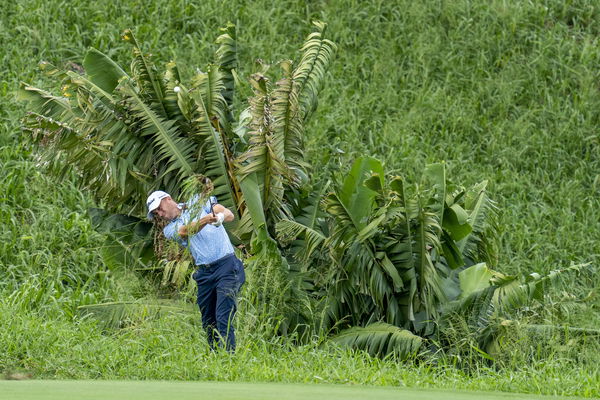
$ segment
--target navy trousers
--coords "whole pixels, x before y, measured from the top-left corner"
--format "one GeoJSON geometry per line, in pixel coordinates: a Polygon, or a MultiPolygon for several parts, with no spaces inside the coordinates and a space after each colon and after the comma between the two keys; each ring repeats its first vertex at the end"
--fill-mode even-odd
{"type": "Polygon", "coordinates": [[[227,351],[235,351],[235,336],[233,324],[233,318],[237,309],[237,296],[241,287],[245,281],[245,272],[242,262],[233,254],[207,266],[200,266],[198,270],[194,272],[193,276],[198,286],[197,302],[202,316],[202,324],[207,333],[209,346],[214,350],[217,346],[221,347],[225,346],[227,351]]]}

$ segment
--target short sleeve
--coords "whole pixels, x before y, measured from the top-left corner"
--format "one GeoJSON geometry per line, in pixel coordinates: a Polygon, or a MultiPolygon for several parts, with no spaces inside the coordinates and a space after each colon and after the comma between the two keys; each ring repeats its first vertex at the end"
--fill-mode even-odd
{"type": "Polygon", "coordinates": [[[212,205],[217,203],[217,199],[216,196],[210,196],[206,203],[204,205],[204,212],[207,214],[211,213],[212,205]]]}

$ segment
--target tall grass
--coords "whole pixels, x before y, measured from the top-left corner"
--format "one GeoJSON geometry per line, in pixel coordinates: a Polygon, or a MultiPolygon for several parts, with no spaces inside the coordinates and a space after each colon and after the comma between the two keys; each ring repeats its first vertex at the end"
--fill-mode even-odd
{"type": "MultiPolygon", "coordinates": [[[[413,178],[427,162],[445,160],[454,179],[467,185],[489,178],[491,195],[499,204],[502,242],[498,270],[510,273],[546,272],[573,262],[600,261],[600,150],[598,78],[600,6],[583,0],[526,2],[518,1],[307,1],[255,2],[206,0],[200,3],[182,0],[89,2],[31,0],[4,4],[0,19],[0,248],[0,349],[0,370],[30,369],[37,377],[112,378],[231,379],[312,382],[318,381],[468,388],[598,396],[598,348],[591,346],[590,359],[578,359],[569,348],[568,340],[545,350],[529,346],[526,335],[513,338],[523,351],[508,352],[502,362],[506,368],[498,371],[474,360],[468,377],[453,358],[420,364],[402,364],[341,351],[262,342],[241,327],[241,344],[235,358],[208,352],[195,316],[178,315],[143,321],[121,331],[103,334],[94,321],[75,317],[77,305],[158,296],[151,277],[108,265],[98,249],[105,238],[92,230],[85,210],[94,204],[87,195],[75,189],[76,176],[65,182],[51,182],[44,174],[18,125],[26,110],[12,97],[21,80],[46,88],[49,84],[36,68],[42,59],[57,64],[80,63],[87,48],[92,45],[125,65],[130,51],[120,40],[119,32],[130,27],[158,61],[177,60],[186,75],[209,62],[218,28],[230,20],[238,26],[241,76],[249,75],[256,56],[268,63],[291,57],[308,32],[310,19],[324,20],[339,49],[317,111],[307,130],[308,156],[321,178],[333,171],[346,171],[354,157],[367,153],[384,160],[387,169],[413,178]]],[[[591,272],[566,280],[558,294],[549,300],[549,309],[532,308],[525,317],[537,322],[564,323],[594,328],[600,325],[598,281],[591,272]]]]}

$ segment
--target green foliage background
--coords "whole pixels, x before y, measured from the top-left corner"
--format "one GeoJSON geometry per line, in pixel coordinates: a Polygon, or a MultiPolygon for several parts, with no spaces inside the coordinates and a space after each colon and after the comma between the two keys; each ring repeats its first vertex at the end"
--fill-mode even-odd
{"type": "MultiPolygon", "coordinates": [[[[69,182],[52,183],[35,162],[19,126],[26,107],[13,99],[20,80],[42,88],[48,86],[36,65],[44,59],[54,64],[80,63],[88,47],[92,45],[126,66],[131,50],[120,39],[120,31],[130,27],[158,63],[175,59],[185,76],[210,61],[218,28],[230,20],[238,26],[239,65],[247,69],[257,56],[269,63],[292,57],[310,29],[310,20],[327,21],[330,36],[340,47],[320,97],[319,109],[306,130],[309,158],[317,167],[315,173],[345,172],[359,155],[368,154],[384,160],[387,170],[400,172],[408,178],[418,176],[426,163],[446,160],[452,180],[466,186],[488,178],[490,194],[500,205],[500,271],[512,273],[546,272],[572,263],[600,261],[600,152],[598,79],[600,6],[594,2],[549,0],[536,2],[508,1],[280,1],[124,1],[100,2],[31,0],[4,3],[0,17],[0,217],[3,225],[0,234],[0,286],[3,319],[9,314],[24,315],[26,309],[52,310],[57,305],[74,313],[76,305],[131,298],[147,293],[151,285],[129,273],[104,264],[97,247],[103,238],[91,229],[84,210],[93,204],[69,182]]],[[[569,300],[544,317],[559,323],[595,328],[600,324],[597,277],[592,272],[570,278],[554,301],[569,300]]],[[[43,365],[27,363],[29,351],[17,348],[0,359],[0,369],[21,368],[52,371],[43,365]]],[[[2,342],[34,340],[39,333],[32,332],[29,340],[20,336],[34,322],[21,315],[10,321],[15,330],[2,332],[2,342]]],[[[599,378],[597,369],[583,373],[581,386],[555,390],[589,396],[599,378]]],[[[56,376],[127,376],[99,371],[96,375],[79,375],[57,369],[56,376]]],[[[69,331],[64,320],[55,329],[69,331]]],[[[551,386],[540,384],[539,391],[550,390],[551,386]]],[[[244,77],[251,71],[242,69],[238,73],[244,77]]]]}

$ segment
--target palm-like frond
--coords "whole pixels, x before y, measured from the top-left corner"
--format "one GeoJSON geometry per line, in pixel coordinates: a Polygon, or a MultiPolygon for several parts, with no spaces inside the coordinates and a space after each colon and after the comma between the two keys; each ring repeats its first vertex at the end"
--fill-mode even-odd
{"type": "MultiPolygon", "coordinates": [[[[223,88],[221,92],[224,99],[229,109],[232,110],[234,97],[235,83],[233,72],[238,67],[237,62],[237,46],[235,25],[229,23],[227,26],[221,29],[223,33],[215,40],[219,47],[216,52],[216,62],[222,75],[223,88]]],[[[227,112],[227,119],[230,124],[233,123],[233,112],[227,112]]]]}
{"type": "Polygon", "coordinates": [[[164,85],[154,66],[150,61],[149,56],[145,56],[132,31],[128,29],[123,32],[122,36],[123,40],[129,43],[133,46],[133,53],[134,57],[131,63],[131,76],[135,81],[139,90],[140,97],[144,99],[146,103],[150,104],[154,112],[161,118],[168,119],[169,115],[163,103],[165,90],[164,85]]]}
{"type": "Polygon", "coordinates": [[[190,274],[193,270],[194,266],[190,260],[171,260],[164,263],[163,277],[161,283],[164,286],[170,284],[174,285],[176,287],[181,287],[185,285],[190,279],[190,274]]]}
{"type": "Polygon", "coordinates": [[[186,315],[195,315],[196,311],[184,304],[164,302],[160,303],[145,303],[141,301],[128,301],[124,302],[114,302],[95,304],[80,306],[76,309],[81,317],[90,316],[101,322],[106,329],[120,328],[135,324],[147,319],[158,318],[162,315],[167,314],[174,313],[186,315]]]}
{"type": "Polygon", "coordinates": [[[466,320],[467,324],[475,331],[480,331],[486,328],[489,324],[490,320],[496,309],[493,301],[494,293],[496,288],[492,286],[475,291],[460,299],[443,305],[441,313],[442,313],[441,323],[443,328],[444,321],[454,315],[459,315],[466,320]]]}
{"type": "Polygon", "coordinates": [[[76,93],[77,102],[70,103],[69,97],[58,98],[40,90],[24,86],[22,97],[32,101],[44,115],[32,113],[25,125],[34,131],[42,134],[38,136],[49,149],[44,153],[47,164],[56,175],[61,177],[74,165],[82,177],[82,184],[96,193],[102,198],[110,196],[111,200],[116,205],[126,202],[132,191],[139,187],[139,181],[133,176],[135,169],[128,164],[129,158],[122,158],[120,154],[114,151],[127,147],[127,142],[124,138],[139,142],[139,138],[130,138],[127,134],[127,127],[120,118],[116,105],[112,103],[112,97],[83,76],[68,72],[63,74],[65,94],[71,96],[76,93]]]}
{"type": "Polygon", "coordinates": [[[286,183],[297,186],[299,182],[307,180],[307,165],[304,161],[303,130],[303,125],[297,95],[297,87],[292,77],[292,65],[290,61],[285,61],[280,64],[284,74],[283,78],[276,83],[276,89],[273,91],[271,101],[272,105],[273,129],[273,135],[278,138],[283,138],[284,144],[284,150],[282,156],[286,164],[293,172],[291,181],[286,183]]]}
{"type": "Polygon", "coordinates": [[[326,211],[336,222],[336,226],[339,229],[333,229],[328,238],[328,242],[330,242],[333,247],[346,242],[353,236],[359,232],[359,227],[356,226],[352,217],[349,211],[336,193],[329,193],[323,200],[323,206],[326,211]]]}
{"type": "Polygon", "coordinates": [[[421,305],[420,309],[426,313],[428,319],[437,317],[437,308],[438,304],[445,302],[446,298],[442,285],[441,277],[432,258],[431,250],[440,248],[439,238],[437,235],[441,229],[435,214],[427,210],[425,206],[428,200],[417,193],[416,198],[408,201],[407,208],[407,214],[415,216],[414,224],[411,228],[415,242],[414,251],[414,264],[417,275],[417,288],[419,296],[419,301],[421,305]]]}
{"type": "Polygon", "coordinates": [[[316,30],[310,34],[301,50],[303,54],[301,59],[293,73],[293,79],[298,86],[298,97],[302,112],[302,119],[306,122],[317,107],[317,96],[319,91],[327,69],[336,49],[336,45],[328,39],[324,39],[326,24],[319,21],[315,21],[316,30]]]}
{"type": "Polygon", "coordinates": [[[295,239],[300,235],[304,235],[305,244],[301,248],[300,252],[297,254],[298,260],[304,263],[308,263],[313,253],[322,245],[326,238],[322,233],[293,220],[286,219],[284,218],[277,223],[276,227],[278,239],[284,243],[289,242],[295,239]]]}
{"type": "MultiPolygon", "coordinates": [[[[144,195],[149,175],[144,172],[152,169],[155,163],[155,155],[152,148],[145,145],[146,141],[131,130],[132,125],[128,125],[126,116],[128,112],[123,102],[116,103],[115,94],[109,94],[85,77],[68,72],[70,84],[76,88],[78,111],[87,118],[78,118],[76,122],[81,136],[98,143],[95,148],[103,149],[102,155],[103,161],[95,169],[103,168],[103,174],[92,171],[92,166],[77,159],[72,160],[74,164],[85,168],[79,168],[87,177],[84,184],[95,192],[100,198],[109,199],[115,208],[127,204],[129,213],[132,209],[140,208],[138,199],[144,195]]],[[[76,151],[76,146],[71,146],[71,151],[76,151]]]]}
{"type": "Polygon", "coordinates": [[[197,107],[194,121],[195,135],[201,144],[199,151],[201,164],[199,172],[211,179],[214,186],[214,194],[223,205],[239,215],[239,205],[241,201],[241,190],[233,166],[233,160],[229,157],[222,140],[223,136],[216,131],[210,120],[210,113],[202,95],[196,92],[192,95],[197,107]]]}
{"type": "Polygon", "coordinates": [[[380,322],[371,324],[365,327],[354,327],[343,331],[330,339],[335,343],[339,344],[343,346],[366,351],[372,356],[384,356],[393,354],[402,359],[405,359],[416,354],[423,342],[422,338],[413,334],[409,331],[397,327],[389,324],[380,322]]]}
{"type": "Polygon", "coordinates": [[[458,248],[464,256],[474,260],[475,258],[493,265],[497,262],[497,246],[495,245],[496,239],[497,206],[488,196],[486,190],[487,180],[475,185],[466,192],[465,197],[465,210],[468,214],[468,222],[473,231],[457,243],[458,248]]]}
{"type": "Polygon", "coordinates": [[[195,145],[191,140],[179,136],[176,128],[175,121],[163,119],[144,101],[133,87],[127,82],[125,82],[119,87],[131,112],[130,116],[139,122],[141,136],[148,136],[153,141],[157,160],[166,162],[166,167],[161,172],[160,179],[171,172],[175,174],[177,181],[173,183],[173,187],[178,187],[183,180],[195,173],[193,168],[195,145]]]}
{"type": "Polygon", "coordinates": [[[163,81],[164,85],[164,97],[163,101],[164,107],[169,119],[177,121],[181,135],[190,136],[192,132],[192,119],[193,101],[187,92],[181,81],[179,70],[175,62],[172,61],[166,64],[163,81]]]}
{"type": "Polygon", "coordinates": [[[66,114],[72,114],[73,112],[70,103],[67,98],[55,96],[48,92],[28,85],[24,83],[21,83],[18,95],[18,99],[22,101],[27,101],[39,112],[37,113],[53,119],[62,120],[66,114]]]}
{"type": "Polygon", "coordinates": [[[250,99],[252,118],[249,135],[249,145],[247,151],[238,158],[240,179],[242,179],[251,174],[255,174],[261,191],[261,196],[267,220],[274,222],[290,214],[283,204],[284,182],[289,180],[289,170],[285,163],[285,152],[283,136],[273,131],[273,122],[271,98],[269,94],[267,78],[259,74],[255,74],[251,80],[254,88],[255,96],[250,99]]]}
{"type": "Polygon", "coordinates": [[[193,82],[193,89],[199,91],[202,97],[204,105],[208,113],[208,118],[217,130],[221,130],[228,127],[229,123],[226,117],[228,110],[228,105],[222,94],[225,88],[223,79],[224,75],[217,66],[209,65],[206,73],[200,73],[195,76],[193,82]]]}
{"type": "MultiPolygon", "coordinates": [[[[147,146],[147,140],[139,130],[147,129],[144,121],[139,115],[140,101],[132,101],[123,88],[129,84],[127,78],[119,77],[123,71],[107,57],[99,52],[91,50],[93,55],[86,57],[86,63],[95,73],[94,78],[69,71],[62,72],[45,67],[48,73],[63,80],[64,98],[43,98],[44,93],[32,88],[25,89],[30,100],[36,101],[39,109],[61,123],[60,131],[44,129],[45,137],[53,137],[52,144],[53,150],[46,151],[46,158],[53,160],[53,164],[61,167],[53,171],[60,176],[73,165],[81,177],[81,184],[91,190],[101,199],[110,199],[112,210],[129,212],[142,209],[139,199],[146,194],[150,179],[160,176],[154,183],[162,187],[161,177],[167,179],[173,175],[166,160],[162,162],[152,146],[147,146]],[[120,79],[124,80],[122,87],[109,93],[108,91],[120,79]],[[113,69],[103,75],[102,68],[113,69]],[[131,108],[134,103],[138,108],[138,112],[131,108]]],[[[172,183],[167,190],[177,190],[172,183]]],[[[42,123],[40,118],[36,118],[37,122],[42,123]]],[[[159,123],[158,130],[163,131],[159,123]]],[[[175,153],[175,159],[181,155],[175,153]]],[[[49,127],[46,120],[45,127],[49,127]]]]}
{"type": "Polygon", "coordinates": [[[494,298],[495,305],[504,313],[509,313],[527,305],[534,299],[539,300],[543,298],[545,287],[550,284],[564,273],[577,272],[591,264],[576,264],[563,269],[554,270],[544,276],[534,273],[528,275],[526,283],[521,283],[513,277],[508,277],[500,276],[492,278],[491,283],[497,287],[494,298]]]}

